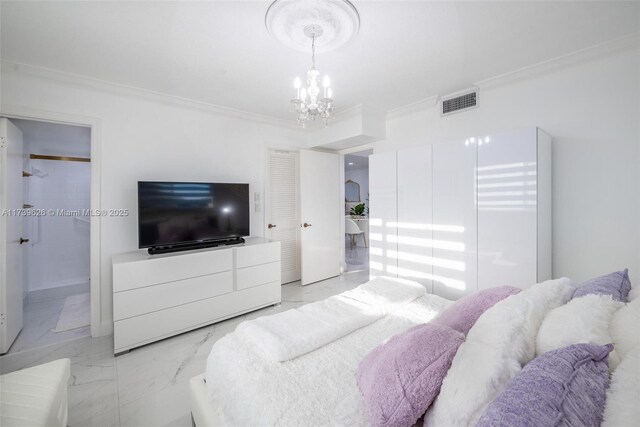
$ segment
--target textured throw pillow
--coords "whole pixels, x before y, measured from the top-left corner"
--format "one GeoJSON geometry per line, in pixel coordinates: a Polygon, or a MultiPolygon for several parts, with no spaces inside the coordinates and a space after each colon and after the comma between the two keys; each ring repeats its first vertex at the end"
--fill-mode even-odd
{"type": "Polygon", "coordinates": [[[475,427],[528,427],[565,425],[570,426],[600,427],[605,407],[606,393],[609,383],[608,355],[613,345],[576,344],[571,346],[549,352],[533,360],[508,384],[506,388],[489,406],[475,427]]]}
{"type": "MultiPolygon", "coordinates": [[[[616,312],[625,304],[615,300],[609,295],[590,294],[579,298],[574,298],[566,304],[555,309],[548,313],[539,329],[536,341],[536,352],[538,356],[549,351],[580,343],[588,343],[602,345],[614,342],[610,330],[610,324],[616,312]]],[[[610,363],[613,368],[614,360],[616,366],[619,361],[618,354],[615,350],[610,356],[610,363]]]]}
{"type": "Polygon", "coordinates": [[[357,370],[357,383],[364,397],[364,401],[371,423],[377,426],[410,426],[424,413],[438,393],[455,353],[464,340],[464,335],[448,327],[432,323],[416,326],[402,333],[392,337],[384,343],[377,347],[362,360],[357,370]]]}
{"type": "Polygon", "coordinates": [[[619,301],[626,302],[629,293],[631,289],[631,285],[628,273],[628,269],[625,270],[611,273],[585,282],[578,287],[574,293],[573,298],[577,298],[585,295],[592,294],[610,295],[615,299],[619,301]]]}
{"type": "MultiPolygon", "coordinates": [[[[640,326],[640,299],[636,299],[615,312],[609,325],[609,329],[613,343],[620,360],[624,359],[633,348],[640,347],[640,334],[638,330],[640,326]]],[[[640,383],[640,370],[638,370],[638,380],[640,383]]],[[[617,362],[612,367],[614,370],[617,366],[617,362]]],[[[610,364],[615,361],[611,359],[610,364]]]]}
{"type": "Polygon", "coordinates": [[[608,391],[604,416],[603,427],[636,426],[640,424],[640,378],[640,346],[631,350],[623,359],[613,374],[610,387],[608,391]]]}
{"type": "Polygon", "coordinates": [[[486,289],[466,296],[460,299],[443,311],[433,322],[448,326],[466,335],[481,315],[488,309],[492,307],[498,302],[512,295],[519,293],[521,289],[510,286],[503,286],[486,289]]]}
{"type": "Polygon", "coordinates": [[[551,310],[567,302],[575,290],[569,279],[563,278],[544,282],[533,286],[499,302],[480,316],[455,356],[450,369],[442,385],[441,391],[433,406],[429,410],[425,418],[425,426],[443,426],[452,427],[473,425],[482,414],[489,403],[503,390],[505,385],[521,370],[523,366],[535,357],[535,346],[538,330],[546,314],[551,310]]]}

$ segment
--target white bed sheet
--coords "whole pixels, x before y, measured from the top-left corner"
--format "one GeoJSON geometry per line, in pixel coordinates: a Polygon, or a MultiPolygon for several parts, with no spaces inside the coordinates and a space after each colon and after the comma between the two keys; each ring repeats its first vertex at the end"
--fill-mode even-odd
{"type": "Polygon", "coordinates": [[[377,321],[316,350],[292,360],[281,362],[270,361],[254,346],[239,334],[232,333],[219,340],[214,346],[209,356],[205,375],[211,404],[227,426],[247,425],[316,426],[336,425],[363,426],[368,424],[360,392],[356,382],[356,369],[363,357],[384,340],[415,325],[428,322],[452,302],[434,295],[425,295],[377,321]]]}

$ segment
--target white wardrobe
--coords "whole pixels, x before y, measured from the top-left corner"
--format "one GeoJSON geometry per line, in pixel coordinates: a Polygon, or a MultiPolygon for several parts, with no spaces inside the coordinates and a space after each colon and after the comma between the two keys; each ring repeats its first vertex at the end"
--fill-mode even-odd
{"type": "Polygon", "coordinates": [[[423,283],[429,291],[449,299],[455,299],[478,290],[501,285],[525,287],[551,277],[551,136],[536,128],[527,129],[474,137],[376,154],[370,156],[370,212],[371,232],[370,269],[372,277],[383,275],[408,278],[423,283]]]}

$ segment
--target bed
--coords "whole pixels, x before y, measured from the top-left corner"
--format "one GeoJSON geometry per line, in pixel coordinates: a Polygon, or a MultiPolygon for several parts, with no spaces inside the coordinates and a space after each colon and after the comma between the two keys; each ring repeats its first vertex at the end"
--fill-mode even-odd
{"type": "MultiPolygon", "coordinates": [[[[216,341],[208,358],[206,372],[191,379],[190,388],[193,423],[198,427],[226,425],[237,426],[252,425],[315,426],[338,425],[361,426],[372,425],[355,375],[360,363],[371,351],[390,338],[417,325],[428,324],[444,311],[458,304],[435,295],[427,294],[420,284],[399,279],[379,278],[348,292],[286,312],[244,322],[235,331],[216,341]],[[286,323],[293,324],[291,335],[286,323]]],[[[444,380],[440,394],[425,416],[429,425],[474,425],[490,403],[525,365],[536,357],[536,336],[545,316],[571,299],[575,288],[567,278],[542,283],[510,296],[493,307],[489,306],[468,334],[444,380]]]]}

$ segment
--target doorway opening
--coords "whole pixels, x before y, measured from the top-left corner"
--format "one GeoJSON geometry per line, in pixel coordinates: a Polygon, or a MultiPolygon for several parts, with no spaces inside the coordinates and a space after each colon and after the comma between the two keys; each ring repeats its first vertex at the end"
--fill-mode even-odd
{"type": "Polygon", "coordinates": [[[344,155],[345,197],[345,263],[347,272],[364,271],[369,271],[369,157],[374,151],[369,149],[344,155]]]}
{"type": "MultiPolygon", "coordinates": [[[[22,134],[21,175],[7,174],[7,196],[12,192],[20,192],[23,211],[31,213],[21,218],[21,244],[13,249],[21,260],[21,279],[23,307],[22,328],[7,352],[13,353],[91,335],[90,260],[91,178],[91,128],[86,127],[21,119],[7,119],[22,134]]],[[[7,253],[10,249],[11,241],[7,241],[7,253]]],[[[5,286],[16,285],[7,281],[5,286]]]]}

